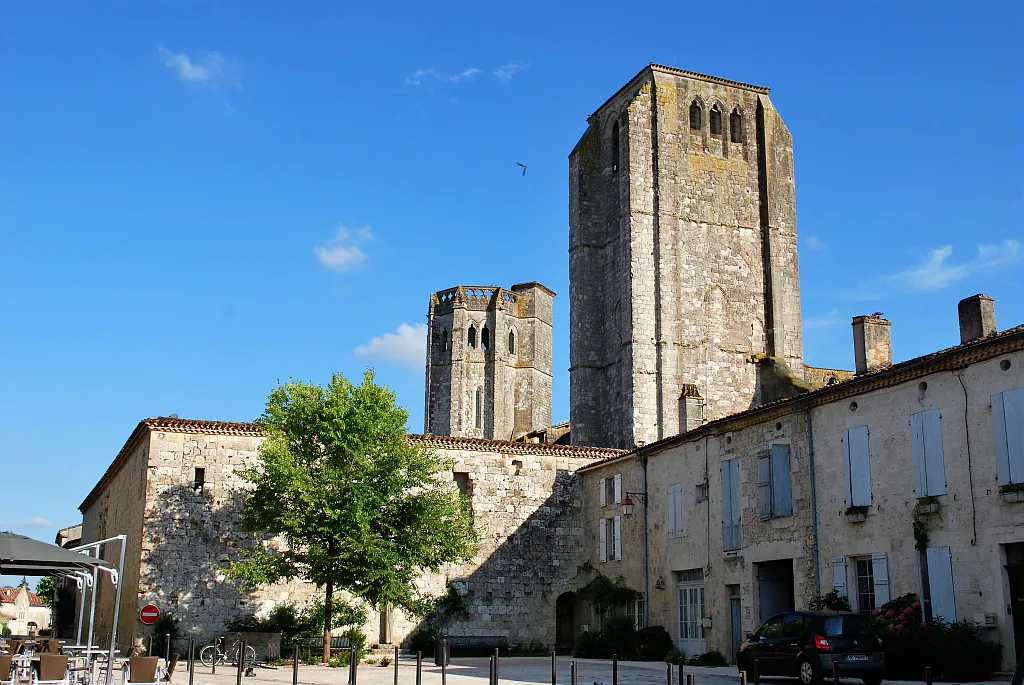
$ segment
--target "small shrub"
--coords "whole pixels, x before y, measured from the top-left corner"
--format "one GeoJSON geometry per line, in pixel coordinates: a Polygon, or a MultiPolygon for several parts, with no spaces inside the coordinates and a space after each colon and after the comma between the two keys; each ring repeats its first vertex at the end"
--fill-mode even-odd
{"type": "Polygon", "coordinates": [[[665,660],[673,646],[671,637],[665,628],[661,626],[649,626],[636,632],[635,639],[637,658],[643,661],[658,661],[665,660]]]}
{"type": "Polygon", "coordinates": [[[379,666],[382,667],[386,667],[390,665],[391,665],[392,661],[389,657],[385,656],[380,659],[379,666]]]}
{"type": "Polygon", "coordinates": [[[601,631],[581,631],[577,636],[573,652],[573,655],[580,658],[605,658],[611,654],[607,641],[601,631]]]}
{"type": "Polygon", "coordinates": [[[635,659],[637,655],[636,642],[637,633],[633,619],[625,614],[614,614],[605,619],[601,632],[612,651],[605,656],[609,659],[613,653],[618,654],[619,659],[628,660],[635,659]]]}
{"type": "Polygon", "coordinates": [[[835,589],[824,595],[813,597],[808,604],[808,609],[814,610],[852,611],[848,598],[845,596],[838,595],[835,589]]]}
{"type": "Polygon", "coordinates": [[[712,650],[702,654],[696,655],[687,660],[687,664],[695,666],[714,667],[728,666],[728,660],[722,653],[716,650],[712,650]]]}
{"type": "Polygon", "coordinates": [[[532,642],[516,644],[510,647],[509,652],[509,656],[543,656],[550,653],[548,646],[540,642],[530,641],[532,642]]]}
{"type": "Polygon", "coordinates": [[[434,649],[434,644],[436,638],[434,632],[429,629],[424,627],[419,627],[407,639],[407,648],[413,652],[421,652],[424,654],[432,654],[434,649]]]}
{"type": "Polygon", "coordinates": [[[685,661],[685,655],[674,645],[672,645],[664,658],[667,663],[676,664],[680,663],[680,661],[685,661]]]}
{"type": "Polygon", "coordinates": [[[153,635],[153,656],[165,655],[167,648],[165,641],[165,636],[169,634],[173,650],[173,643],[180,637],[179,619],[169,612],[167,613],[161,613],[152,627],[153,635]]]}

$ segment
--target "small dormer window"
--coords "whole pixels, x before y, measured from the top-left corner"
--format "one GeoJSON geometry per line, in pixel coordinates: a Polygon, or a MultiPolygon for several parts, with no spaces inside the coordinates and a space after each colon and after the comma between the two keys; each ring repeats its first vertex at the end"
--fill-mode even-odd
{"type": "Polygon", "coordinates": [[[742,117],[735,107],[730,115],[730,138],[732,143],[742,143],[742,117]]]}
{"type": "Polygon", "coordinates": [[[710,133],[713,135],[721,135],[722,131],[722,114],[717,104],[711,108],[709,119],[710,127],[710,133]]]}
{"type": "Polygon", "coordinates": [[[689,110],[689,125],[692,130],[700,130],[702,127],[702,110],[700,105],[696,99],[691,104],[689,110]]]}

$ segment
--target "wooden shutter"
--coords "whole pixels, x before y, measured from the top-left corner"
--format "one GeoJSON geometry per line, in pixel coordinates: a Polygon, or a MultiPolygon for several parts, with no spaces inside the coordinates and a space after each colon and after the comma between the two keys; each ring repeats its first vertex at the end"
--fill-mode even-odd
{"type": "Polygon", "coordinates": [[[758,456],[757,462],[758,472],[758,487],[759,513],[761,520],[770,519],[772,515],[771,470],[771,457],[768,455],[758,456]]]}
{"type": "Polygon", "coordinates": [[[676,531],[675,506],[675,491],[676,485],[669,485],[667,491],[667,527],[670,534],[676,531]]]}
{"type": "Polygon", "coordinates": [[[614,503],[620,503],[622,498],[621,495],[621,474],[614,474],[614,503]]]}
{"type": "Polygon", "coordinates": [[[606,527],[607,519],[603,518],[599,520],[599,561],[603,562],[607,561],[607,536],[606,527]]]}
{"type": "Polygon", "coordinates": [[[736,549],[733,539],[732,514],[731,496],[732,492],[730,483],[731,477],[730,461],[722,461],[721,466],[722,494],[722,520],[723,542],[723,550],[731,550],[736,549]]]}
{"type": "Polygon", "coordinates": [[[606,498],[606,478],[602,478],[599,480],[600,500],[600,504],[602,507],[607,505],[606,498]]]}
{"type": "Polygon", "coordinates": [[[927,485],[926,496],[946,494],[946,482],[944,470],[944,462],[941,427],[941,414],[939,410],[934,409],[922,412],[923,432],[925,451],[927,485]]]}
{"type": "Polygon", "coordinates": [[[998,468],[999,484],[1016,483],[1024,482],[1024,387],[1003,392],[992,396],[992,417],[994,433],[995,450],[998,468]]]}
{"type": "Polygon", "coordinates": [[[676,485],[674,508],[675,513],[676,531],[682,531],[682,488],[680,483],[676,485]]]}
{"type": "Polygon", "coordinates": [[[948,622],[956,622],[954,591],[951,563],[951,555],[949,547],[926,548],[932,617],[941,617],[948,622]]]}
{"type": "Polygon", "coordinates": [[[731,492],[730,501],[732,513],[733,539],[735,545],[734,549],[739,549],[742,545],[741,506],[740,471],[740,462],[739,458],[729,459],[731,472],[730,481],[730,486],[731,492]]]}
{"type": "Polygon", "coordinates": [[[773,508],[773,515],[777,517],[792,516],[791,478],[790,463],[790,446],[785,444],[777,444],[772,446],[772,456],[771,460],[772,474],[773,508]]]}
{"type": "Polygon", "coordinates": [[[921,497],[926,496],[928,491],[927,482],[927,466],[922,413],[911,414],[910,421],[912,451],[914,474],[914,488],[916,496],[921,497]]]}
{"type": "Polygon", "coordinates": [[[848,596],[847,587],[847,581],[846,560],[844,556],[834,556],[832,559],[832,569],[833,587],[838,595],[844,597],[848,596]]]}
{"type": "Polygon", "coordinates": [[[890,600],[890,593],[888,577],[887,556],[885,553],[877,553],[872,555],[872,559],[873,589],[875,601],[875,608],[879,608],[884,604],[890,600]]]}
{"type": "Polygon", "coordinates": [[[614,528],[613,532],[614,534],[614,558],[617,560],[621,560],[622,556],[621,547],[621,516],[615,515],[613,524],[614,528]]]}
{"type": "Polygon", "coordinates": [[[845,450],[848,454],[849,506],[870,506],[871,502],[870,464],[868,426],[857,426],[846,430],[845,450]]]}

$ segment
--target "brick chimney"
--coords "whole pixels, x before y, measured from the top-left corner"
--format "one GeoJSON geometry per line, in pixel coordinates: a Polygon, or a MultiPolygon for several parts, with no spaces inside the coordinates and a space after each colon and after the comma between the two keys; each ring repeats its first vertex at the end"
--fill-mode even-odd
{"type": "Polygon", "coordinates": [[[961,344],[975,340],[997,332],[993,298],[983,294],[977,294],[962,300],[958,303],[958,309],[961,344]]]}
{"type": "Polygon", "coordinates": [[[875,314],[855,316],[852,321],[854,344],[856,374],[861,374],[890,366],[892,362],[891,337],[891,325],[889,320],[882,318],[880,313],[875,314]]]}

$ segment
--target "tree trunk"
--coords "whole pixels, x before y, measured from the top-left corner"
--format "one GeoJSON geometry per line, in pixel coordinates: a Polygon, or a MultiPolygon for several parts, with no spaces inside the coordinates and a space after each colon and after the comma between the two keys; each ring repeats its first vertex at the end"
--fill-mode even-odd
{"type": "Polygon", "coordinates": [[[330,659],[331,625],[332,625],[332,607],[333,583],[329,580],[326,584],[324,622],[324,645],[322,659],[322,664],[327,664],[330,659]]]}

